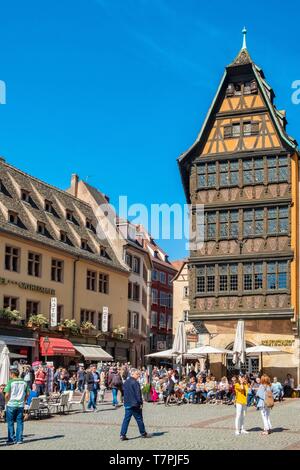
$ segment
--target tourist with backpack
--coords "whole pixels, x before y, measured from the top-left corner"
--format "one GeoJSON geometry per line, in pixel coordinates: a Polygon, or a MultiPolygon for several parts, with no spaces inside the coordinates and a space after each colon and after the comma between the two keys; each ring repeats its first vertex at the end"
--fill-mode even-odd
{"type": "Polygon", "coordinates": [[[272,427],[270,420],[270,412],[274,405],[274,400],[271,387],[271,381],[269,377],[264,374],[261,378],[261,384],[256,394],[257,404],[257,409],[261,411],[264,426],[264,430],[261,435],[268,435],[271,433],[272,427]]]}
{"type": "Polygon", "coordinates": [[[118,406],[118,404],[117,395],[119,390],[121,390],[123,384],[121,376],[118,370],[115,366],[109,376],[109,379],[108,384],[112,391],[112,399],[113,397],[112,403],[115,408],[119,407],[118,406]]]}

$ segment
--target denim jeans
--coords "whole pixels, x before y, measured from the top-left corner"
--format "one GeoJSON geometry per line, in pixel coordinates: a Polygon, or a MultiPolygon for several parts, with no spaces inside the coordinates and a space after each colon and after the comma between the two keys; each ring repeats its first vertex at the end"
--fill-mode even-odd
{"type": "Polygon", "coordinates": [[[60,381],[60,392],[62,393],[66,391],[67,391],[67,383],[63,381],[60,381]]]}
{"type": "Polygon", "coordinates": [[[78,383],[78,388],[80,392],[83,392],[84,390],[84,380],[79,380],[78,383]]]}
{"type": "Polygon", "coordinates": [[[247,407],[251,407],[254,404],[255,394],[253,391],[249,391],[251,392],[248,392],[247,399],[247,407]]]}
{"type": "Polygon", "coordinates": [[[88,405],[88,409],[92,409],[90,408],[96,409],[97,397],[97,390],[95,389],[90,391],[90,395],[88,405]]]}
{"type": "Polygon", "coordinates": [[[114,388],[112,388],[112,392],[113,404],[112,402],[113,406],[119,405],[118,404],[117,396],[118,392],[118,389],[114,388]]]}
{"type": "Polygon", "coordinates": [[[129,424],[132,417],[133,415],[138,425],[138,426],[140,434],[142,435],[146,434],[146,432],[143,420],[142,409],[140,408],[135,408],[131,407],[133,408],[125,408],[125,416],[122,425],[121,432],[121,436],[126,436],[129,424]]]}
{"type": "Polygon", "coordinates": [[[36,388],[37,396],[44,395],[45,387],[45,385],[43,384],[36,384],[36,388]]]}
{"type": "Polygon", "coordinates": [[[192,392],[187,392],[184,394],[184,398],[189,401],[190,401],[190,398],[192,398],[192,402],[194,402],[196,393],[195,391],[190,391],[192,392]]]}
{"type": "Polygon", "coordinates": [[[6,418],[8,429],[8,442],[22,442],[23,440],[23,418],[24,408],[22,407],[18,408],[6,406],[6,418]],[[16,430],[16,434],[14,425],[15,421],[17,423],[16,430]]]}

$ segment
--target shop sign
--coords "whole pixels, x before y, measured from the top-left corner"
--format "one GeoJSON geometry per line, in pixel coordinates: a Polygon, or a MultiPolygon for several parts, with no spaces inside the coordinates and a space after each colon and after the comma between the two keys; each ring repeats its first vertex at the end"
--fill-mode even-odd
{"type": "Polygon", "coordinates": [[[37,292],[45,294],[55,295],[55,290],[53,289],[47,288],[40,286],[27,283],[19,281],[16,281],[0,277],[0,285],[15,285],[23,289],[37,292]]]}
{"type": "Polygon", "coordinates": [[[52,297],[50,303],[50,313],[51,323],[51,327],[56,327],[57,325],[57,299],[56,297],[52,297]]]}
{"type": "Polygon", "coordinates": [[[290,347],[294,346],[295,342],[295,340],[265,340],[260,343],[264,346],[275,347],[290,347]]]}
{"type": "Polygon", "coordinates": [[[103,307],[102,314],[102,332],[107,332],[108,330],[108,314],[109,312],[108,307],[103,307]]]}

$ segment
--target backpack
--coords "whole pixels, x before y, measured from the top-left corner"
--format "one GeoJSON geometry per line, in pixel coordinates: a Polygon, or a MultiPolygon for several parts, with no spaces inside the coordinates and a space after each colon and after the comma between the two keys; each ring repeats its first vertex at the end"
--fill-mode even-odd
{"type": "Polygon", "coordinates": [[[264,403],[266,408],[273,408],[274,406],[274,400],[273,395],[271,389],[267,389],[265,393],[265,399],[264,403]]]}
{"type": "Polygon", "coordinates": [[[118,387],[120,387],[122,383],[122,382],[121,378],[119,374],[113,374],[112,378],[112,382],[111,382],[113,386],[118,387]]]}

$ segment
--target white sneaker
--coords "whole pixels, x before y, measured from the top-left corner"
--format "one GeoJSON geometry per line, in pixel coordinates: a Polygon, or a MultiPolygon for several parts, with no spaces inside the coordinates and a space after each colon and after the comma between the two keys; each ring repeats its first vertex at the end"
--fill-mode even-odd
{"type": "Polygon", "coordinates": [[[241,432],[239,431],[235,431],[235,434],[236,436],[241,434],[241,432]]]}
{"type": "Polygon", "coordinates": [[[241,434],[249,434],[249,432],[243,429],[241,430],[241,434]]]}

